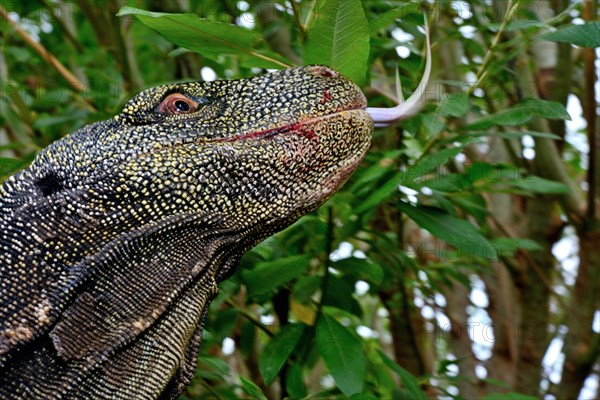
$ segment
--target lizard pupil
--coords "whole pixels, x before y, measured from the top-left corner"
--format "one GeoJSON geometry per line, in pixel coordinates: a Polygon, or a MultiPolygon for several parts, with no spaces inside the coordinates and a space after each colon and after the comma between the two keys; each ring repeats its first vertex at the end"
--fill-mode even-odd
{"type": "Polygon", "coordinates": [[[177,111],[182,112],[188,112],[190,109],[190,107],[188,103],[182,100],[179,100],[175,102],[175,107],[177,111]]]}

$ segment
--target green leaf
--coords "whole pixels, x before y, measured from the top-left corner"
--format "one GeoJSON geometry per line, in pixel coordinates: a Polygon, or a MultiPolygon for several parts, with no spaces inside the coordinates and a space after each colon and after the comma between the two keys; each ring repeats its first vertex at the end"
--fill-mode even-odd
{"type": "Polygon", "coordinates": [[[445,124],[441,121],[434,115],[426,114],[420,115],[423,125],[427,132],[427,137],[432,137],[436,135],[440,132],[445,128],[445,124]]]}
{"type": "Polygon", "coordinates": [[[545,40],[568,43],[582,47],[595,48],[600,47],[600,22],[589,22],[579,25],[570,25],[562,27],[555,31],[542,35],[540,39],[545,40]]]}
{"type": "Polygon", "coordinates": [[[168,40],[178,45],[196,52],[209,59],[217,61],[222,54],[231,54],[239,56],[243,66],[263,68],[285,68],[291,66],[291,62],[283,57],[268,51],[253,50],[262,40],[261,36],[256,32],[234,25],[205,20],[194,14],[173,14],[147,11],[127,6],[125,6],[118,12],[117,16],[133,15],[146,25],[158,32],[168,40]]]}
{"type": "Polygon", "coordinates": [[[526,193],[561,194],[569,191],[569,187],[561,183],[549,180],[533,175],[527,176],[523,176],[517,168],[511,165],[483,163],[484,162],[478,162],[471,165],[467,171],[463,174],[464,184],[468,182],[486,190],[497,190],[491,186],[498,185],[505,191],[507,186],[515,188],[522,189],[526,193]]]}
{"type": "Polygon", "coordinates": [[[394,24],[397,19],[403,19],[407,16],[411,14],[416,14],[420,12],[420,4],[416,2],[412,2],[410,3],[404,4],[397,8],[384,13],[379,15],[371,21],[369,23],[369,29],[370,35],[384,28],[394,24]]]}
{"type": "Polygon", "coordinates": [[[357,215],[371,209],[394,193],[398,192],[398,186],[410,183],[446,162],[451,158],[459,154],[468,143],[465,143],[460,146],[442,150],[424,157],[414,165],[410,167],[405,171],[400,171],[382,185],[364,200],[356,210],[357,215]]]}
{"type": "Polygon", "coordinates": [[[485,395],[480,399],[485,400],[536,400],[538,397],[512,392],[506,393],[493,393],[485,395]]]}
{"type": "Polygon", "coordinates": [[[398,192],[398,186],[407,184],[414,181],[434,169],[445,163],[450,159],[457,156],[468,143],[463,143],[461,146],[444,149],[424,157],[405,171],[400,171],[393,176],[376,190],[356,209],[356,213],[359,214],[371,209],[394,193],[398,192]]]}
{"type": "Polygon", "coordinates": [[[367,184],[380,178],[393,168],[397,159],[402,152],[402,150],[393,150],[381,154],[378,161],[366,169],[357,171],[355,174],[356,180],[349,190],[356,193],[359,189],[367,184]]]}
{"type": "Polygon", "coordinates": [[[398,191],[398,187],[406,178],[406,173],[403,171],[399,172],[387,181],[376,190],[372,193],[363,201],[359,205],[356,210],[356,214],[360,214],[364,212],[372,209],[380,203],[388,198],[392,193],[396,193],[398,191]]]}
{"type": "Polygon", "coordinates": [[[426,206],[413,206],[402,202],[398,202],[397,207],[420,226],[430,232],[435,236],[458,248],[461,252],[463,257],[471,258],[478,257],[495,260],[497,256],[494,246],[479,232],[475,226],[464,220],[448,214],[437,208],[426,206]]]}
{"type": "Polygon", "coordinates": [[[393,371],[399,375],[402,380],[402,382],[409,394],[411,399],[416,400],[427,400],[427,396],[420,387],[416,378],[406,370],[398,365],[392,360],[383,352],[380,350],[378,350],[379,355],[387,366],[393,371]]]}
{"type": "Polygon", "coordinates": [[[512,126],[524,124],[528,122],[535,116],[551,119],[561,119],[570,120],[570,116],[563,105],[557,102],[549,101],[538,99],[528,98],[510,108],[482,118],[469,125],[464,128],[466,130],[475,130],[486,129],[494,125],[508,125],[512,126]]]}
{"type": "Polygon", "coordinates": [[[248,379],[243,377],[244,376],[239,376],[240,380],[242,384],[243,389],[253,398],[261,400],[267,400],[267,399],[260,388],[258,386],[248,379]]]}
{"type": "Polygon", "coordinates": [[[445,96],[437,111],[441,115],[446,117],[450,116],[455,117],[461,117],[466,114],[469,108],[469,96],[465,93],[462,92],[450,94],[445,96]]]}
{"type": "Polygon", "coordinates": [[[196,370],[195,375],[204,378],[214,380],[223,380],[223,377],[229,376],[230,372],[229,365],[223,360],[217,357],[204,355],[200,355],[197,360],[201,367],[196,370]]]}
{"type": "Polygon", "coordinates": [[[289,357],[296,346],[304,331],[305,326],[301,324],[288,324],[283,327],[270,341],[265,347],[259,358],[259,370],[266,384],[270,384],[277,375],[289,357]]]}
{"type": "Polygon", "coordinates": [[[543,247],[538,243],[530,239],[518,238],[514,238],[500,237],[492,240],[493,245],[496,247],[498,254],[509,257],[514,255],[517,251],[521,250],[529,252],[530,251],[542,251],[543,247]]]}
{"type": "Polygon", "coordinates": [[[459,207],[475,217],[480,221],[482,221],[488,216],[487,204],[483,196],[479,194],[471,193],[465,192],[467,193],[461,193],[451,197],[451,200],[459,207]]]}
{"type": "MultiPolygon", "coordinates": [[[[392,375],[392,371],[388,368],[386,366],[377,351],[380,346],[367,346],[366,350],[370,374],[369,381],[376,382],[376,392],[379,399],[387,399],[394,398],[392,393],[397,390],[398,385],[395,379],[396,377],[392,375]]],[[[409,400],[406,396],[404,399],[409,400]]]]}
{"type": "Polygon", "coordinates": [[[378,398],[370,394],[366,394],[359,393],[355,394],[350,397],[350,400],[378,400],[378,398]]]}
{"type": "Polygon", "coordinates": [[[307,41],[305,47],[304,61],[308,64],[323,64],[335,69],[359,85],[363,85],[366,77],[370,47],[368,22],[360,0],[327,0],[329,1],[318,1],[313,12],[313,16],[307,28],[307,41]]]}
{"type": "Polygon", "coordinates": [[[448,174],[439,174],[434,176],[430,179],[424,180],[419,182],[421,186],[427,187],[435,191],[446,192],[455,192],[463,190],[462,179],[461,175],[454,173],[450,173],[448,174]]]}
{"type": "Polygon", "coordinates": [[[286,376],[286,388],[290,397],[293,399],[303,398],[307,396],[307,392],[302,373],[302,365],[299,363],[294,363],[288,368],[286,376]]]}
{"type": "Polygon", "coordinates": [[[491,385],[498,386],[506,389],[510,389],[510,385],[505,382],[498,379],[490,378],[484,378],[483,381],[491,385]]]}
{"type": "Polygon", "coordinates": [[[247,269],[241,270],[241,275],[243,283],[248,287],[248,295],[251,296],[266,293],[304,273],[308,266],[311,256],[309,255],[300,255],[257,264],[254,269],[247,269]]]}
{"type": "MultiPolygon", "coordinates": [[[[7,96],[0,96],[0,116],[2,119],[2,126],[7,125],[13,130],[21,142],[25,142],[24,138],[27,138],[27,134],[25,131],[26,123],[21,116],[10,103],[14,102],[7,96]]],[[[4,93],[9,92],[13,86],[7,83],[6,88],[3,88],[4,93]]]]}
{"type": "Polygon", "coordinates": [[[435,169],[440,166],[446,163],[452,158],[456,157],[469,143],[464,143],[459,146],[445,149],[439,151],[425,156],[419,160],[412,166],[409,167],[405,173],[406,177],[405,183],[411,182],[435,169]]]}
{"type": "Polygon", "coordinates": [[[333,318],[325,314],[319,316],[316,329],[317,348],[323,359],[329,371],[335,380],[337,386],[345,396],[352,396],[353,394],[362,392],[364,385],[366,369],[366,359],[362,349],[361,342],[349,332],[347,328],[342,325],[333,318]]]}
{"type": "Polygon", "coordinates": [[[558,119],[569,120],[571,119],[569,114],[565,108],[561,103],[532,98],[527,98],[517,104],[514,108],[521,110],[529,111],[544,118],[551,119],[558,119]]]}
{"type": "Polygon", "coordinates": [[[370,283],[374,283],[378,285],[382,283],[384,276],[383,270],[380,265],[369,262],[368,260],[354,257],[343,259],[332,263],[333,268],[346,273],[351,274],[359,279],[366,281],[370,283]]]}
{"type": "Polygon", "coordinates": [[[321,301],[323,305],[332,307],[349,312],[359,317],[362,317],[362,308],[354,296],[354,282],[350,283],[347,279],[343,279],[336,276],[329,276],[325,290],[321,301]]]}
{"type": "Polygon", "coordinates": [[[0,157],[0,183],[4,179],[18,171],[22,167],[26,164],[24,161],[16,159],[10,158],[6,158],[0,157]]]}
{"type": "Polygon", "coordinates": [[[547,138],[555,140],[563,140],[560,136],[550,133],[525,130],[519,131],[501,131],[495,132],[487,130],[485,131],[473,131],[469,132],[469,136],[496,136],[508,139],[516,139],[521,138],[524,136],[530,136],[534,137],[547,138]]]}
{"type": "Polygon", "coordinates": [[[545,179],[537,176],[531,175],[515,181],[511,183],[512,186],[520,188],[534,193],[551,194],[559,194],[568,193],[570,189],[568,186],[562,183],[545,179]]]}
{"type": "Polygon", "coordinates": [[[34,121],[33,126],[36,129],[42,129],[51,126],[73,121],[80,119],[84,119],[86,115],[85,112],[79,112],[71,113],[67,115],[58,116],[54,117],[48,116],[39,117],[34,121]]]}
{"type": "Polygon", "coordinates": [[[239,339],[237,344],[241,353],[246,357],[250,356],[254,352],[256,348],[255,343],[257,339],[256,330],[256,326],[254,322],[246,320],[241,323],[242,324],[239,336],[239,339]]]}
{"type": "Polygon", "coordinates": [[[300,303],[304,304],[308,302],[314,293],[321,287],[321,283],[322,279],[320,276],[301,276],[294,285],[292,291],[295,299],[300,303]]]}
{"type": "Polygon", "coordinates": [[[520,172],[513,165],[497,164],[493,164],[485,162],[475,162],[469,166],[461,178],[464,184],[475,184],[478,182],[485,182],[479,186],[501,182],[505,182],[507,180],[517,180],[522,179],[520,172]]]}
{"type": "MultiPolygon", "coordinates": [[[[525,30],[529,28],[541,28],[549,26],[545,23],[540,21],[534,20],[523,20],[521,21],[516,21],[508,23],[505,28],[507,32],[519,30],[525,30]]],[[[499,23],[497,24],[491,24],[487,25],[490,27],[494,26],[494,27],[498,28],[502,25],[499,23]]]]}

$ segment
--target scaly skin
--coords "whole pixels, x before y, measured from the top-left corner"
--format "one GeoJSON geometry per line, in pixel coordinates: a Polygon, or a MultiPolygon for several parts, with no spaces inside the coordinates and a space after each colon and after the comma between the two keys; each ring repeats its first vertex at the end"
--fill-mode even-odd
{"type": "Polygon", "coordinates": [[[345,182],[367,151],[373,127],[364,96],[354,84],[323,66],[289,69],[246,80],[173,84],[149,89],[134,97],[114,119],[89,125],[56,142],[39,153],[29,168],[6,180],[0,192],[0,399],[84,398],[88,399],[175,398],[190,380],[194,372],[204,314],[217,291],[217,283],[231,274],[244,251],[321,205],[345,182]],[[165,97],[177,91],[201,105],[195,113],[179,115],[168,114],[159,106],[165,97]]]}

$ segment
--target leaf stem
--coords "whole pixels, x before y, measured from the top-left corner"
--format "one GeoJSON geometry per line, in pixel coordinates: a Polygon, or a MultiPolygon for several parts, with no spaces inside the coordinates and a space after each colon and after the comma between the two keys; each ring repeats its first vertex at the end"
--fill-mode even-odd
{"type": "Polygon", "coordinates": [[[299,8],[297,3],[293,0],[289,0],[294,16],[295,23],[297,27],[301,37],[302,41],[304,40],[306,33],[306,26],[302,24],[301,17],[301,12],[299,8]]]}
{"type": "Polygon", "coordinates": [[[329,269],[331,264],[330,255],[332,251],[333,243],[333,211],[332,207],[328,207],[328,213],[327,232],[326,236],[324,268],[325,268],[323,279],[321,283],[321,297],[317,309],[315,320],[315,324],[322,314],[323,304],[326,292],[329,279],[330,273],[329,269]]]}
{"type": "Polygon", "coordinates": [[[232,300],[228,299],[224,302],[228,305],[239,310],[240,314],[246,318],[270,337],[273,337],[274,335],[268,328],[257,319],[246,311],[237,306],[232,300]]]}
{"type": "Polygon", "coordinates": [[[514,2],[509,0],[507,10],[503,18],[503,20],[491,44],[487,51],[481,64],[477,71],[475,84],[469,87],[467,92],[470,96],[475,89],[479,87],[488,74],[488,68],[492,60],[493,55],[496,48],[500,42],[503,33],[508,23],[511,19],[518,6],[518,2],[514,2]]]}

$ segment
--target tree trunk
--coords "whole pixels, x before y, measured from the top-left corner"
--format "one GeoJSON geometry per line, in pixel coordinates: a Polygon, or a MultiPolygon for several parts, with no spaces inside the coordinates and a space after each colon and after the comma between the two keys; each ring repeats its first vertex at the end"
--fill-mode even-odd
{"type": "Polygon", "coordinates": [[[569,330],[564,343],[563,351],[565,358],[561,382],[556,388],[556,395],[558,399],[576,398],[581,390],[585,380],[591,372],[594,365],[599,359],[600,353],[600,334],[592,330],[594,315],[600,308],[600,253],[597,248],[600,243],[600,229],[591,231],[579,232],[580,260],[576,281],[571,293],[571,300],[565,320],[569,330]]]}

